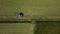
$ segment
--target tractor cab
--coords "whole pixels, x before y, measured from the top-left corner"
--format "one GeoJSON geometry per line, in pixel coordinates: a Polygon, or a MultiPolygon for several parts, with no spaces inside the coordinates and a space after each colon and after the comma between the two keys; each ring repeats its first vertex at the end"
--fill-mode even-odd
{"type": "Polygon", "coordinates": [[[23,16],[25,15],[21,12],[16,15],[18,16],[23,16]]]}

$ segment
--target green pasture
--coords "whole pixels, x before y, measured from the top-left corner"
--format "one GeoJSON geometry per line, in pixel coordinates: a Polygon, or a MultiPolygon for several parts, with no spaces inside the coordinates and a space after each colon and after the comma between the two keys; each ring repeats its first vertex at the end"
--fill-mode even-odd
{"type": "Polygon", "coordinates": [[[33,25],[30,23],[0,23],[0,34],[33,34],[34,30],[33,32],[33,25]]]}
{"type": "Polygon", "coordinates": [[[59,17],[60,13],[60,1],[59,3],[60,0],[0,0],[0,15],[5,15],[9,17],[12,16],[10,15],[17,16],[15,15],[19,12],[23,12],[26,17],[27,15],[32,17],[33,19],[34,17],[37,18],[37,15],[39,19],[42,15],[42,17],[51,16],[55,16],[59,17]]]}
{"type": "Polygon", "coordinates": [[[60,34],[60,22],[38,22],[40,23],[36,23],[36,29],[38,30],[35,30],[35,34],[60,34]]]}
{"type": "MultiPolygon", "coordinates": [[[[56,16],[52,18],[56,18],[56,17],[59,17],[60,18],[60,0],[0,0],[0,20],[5,20],[7,17],[9,20],[12,20],[16,18],[16,15],[18,12],[23,12],[24,13],[24,17],[23,17],[25,19],[26,18],[36,19],[35,22],[36,20],[43,20],[44,18],[45,20],[49,20],[49,19],[46,19],[52,17],[53,16],[56,16]]],[[[36,28],[34,28],[34,25],[32,23],[0,23],[0,34],[60,34],[59,32],[60,32],[60,23],[57,22],[57,23],[54,22],[54,23],[53,22],[49,22],[47,23],[45,22],[43,23],[44,22],[36,23],[35,27],[36,26],[36,28]],[[36,29],[35,31],[34,29],[36,29]],[[32,26],[33,26],[33,27],[32,26]]],[[[55,20],[55,19],[54,19],[55,20]]],[[[34,20],[33,21],[34,21],[34,20]]]]}
{"type": "Polygon", "coordinates": [[[0,23],[0,34],[60,34],[60,22],[35,22],[35,24],[31,23],[0,23]]]}

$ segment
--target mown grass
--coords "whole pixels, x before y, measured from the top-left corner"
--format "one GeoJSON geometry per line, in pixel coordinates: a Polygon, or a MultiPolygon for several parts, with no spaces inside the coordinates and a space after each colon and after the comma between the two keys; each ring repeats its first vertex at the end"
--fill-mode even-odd
{"type": "Polygon", "coordinates": [[[32,27],[31,23],[0,23],[0,34],[33,34],[33,29],[32,31],[33,25],[32,27]]]}
{"type": "MultiPolygon", "coordinates": [[[[0,15],[4,15],[4,16],[7,16],[8,19],[7,20],[11,20],[11,19],[13,20],[15,18],[16,19],[15,17],[16,17],[16,15],[18,12],[23,12],[27,19],[28,16],[29,18],[32,17],[31,19],[35,19],[36,22],[36,20],[39,21],[39,20],[43,20],[44,21],[44,20],[50,20],[50,19],[47,18],[41,18],[46,16],[57,16],[57,17],[60,16],[60,9],[59,8],[60,8],[60,0],[0,0],[0,15]],[[12,16],[15,16],[14,18],[11,18],[12,16]],[[11,15],[13,15],[11,16],[11,15]],[[27,16],[26,16],[27,15],[27,16]]],[[[59,29],[60,27],[59,27],[60,25],[59,25],[60,23],[49,23],[50,22],[46,23],[45,22],[43,23],[41,22],[41,23],[37,23],[36,27],[37,26],[37,28],[38,29],[35,34],[59,34],[59,31],[60,29],[59,29]]],[[[21,24],[0,24],[0,32],[4,31],[4,32],[12,32],[12,31],[15,31],[13,34],[18,34],[18,33],[14,33],[17,32],[17,31],[20,32],[20,31],[23,31],[23,30],[26,31],[27,30],[27,32],[25,32],[23,33],[23,32],[22,33],[19,33],[19,34],[33,34],[31,32],[29,32],[29,26],[25,24],[24,25],[21,25],[21,24]],[[27,28],[25,28],[27,26],[27,28]],[[29,33],[27,33],[28,31],[29,33]],[[15,29],[17,29],[15,30],[15,29]],[[23,29],[21,30],[21,29],[23,29]],[[27,29],[25,30],[25,29],[27,29]],[[25,26],[26,25],[26,26],[25,26]],[[20,27],[20,28],[19,28],[20,27]]],[[[4,20],[5,19],[5,17],[2,17],[1,20],[4,20]]],[[[7,33],[7,34],[12,34],[12,33],[7,33]]],[[[1,17],[1,16],[0,17],[1,17]]],[[[52,19],[51,20],[52,20],[52,19]]]]}
{"type": "MultiPolygon", "coordinates": [[[[0,0],[0,15],[16,15],[18,12],[22,12],[26,15],[32,16],[33,18],[33,15],[38,16],[42,16],[40,15],[47,16],[59,16],[60,14],[59,10],[60,11],[59,9],[60,7],[59,3],[60,4],[60,2],[59,2],[60,0],[55,0],[56,1],[52,0],[0,0]]],[[[10,17],[11,16],[9,16],[9,17],[10,17]]]]}

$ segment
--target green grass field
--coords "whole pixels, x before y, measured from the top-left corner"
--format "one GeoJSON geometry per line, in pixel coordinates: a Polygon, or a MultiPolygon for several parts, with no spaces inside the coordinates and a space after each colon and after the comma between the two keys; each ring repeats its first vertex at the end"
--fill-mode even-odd
{"type": "Polygon", "coordinates": [[[57,22],[40,22],[35,24],[37,25],[36,26],[37,30],[36,29],[35,34],[60,34],[60,21],[59,23],[57,22]]]}
{"type": "MultiPolygon", "coordinates": [[[[15,15],[19,12],[23,12],[24,14],[24,16],[23,17],[19,17],[18,19],[22,18],[25,19],[37,19],[34,21],[39,20],[53,20],[51,19],[56,20],[60,20],[60,0],[0,0],[0,20],[12,20],[17,18],[17,16],[15,15]]],[[[7,23],[6,24],[4,23],[0,23],[0,34],[33,34],[34,33],[33,30],[35,28],[31,27],[34,25],[31,26],[31,23],[21,23],[23,24],[17,23],[9,23],[11,24],[7,23]]],[[[48,23],[50,22],[46,23],[45,22],[43,23],[38,23],[36,24],[37,28],[36,26],[37,29],[35,33],[36,34],[60,34],[59,32],[60,28],[59,25],[60,27],[60,23],[48,23]]]]}
{"type": "Polygon", "coordinates": [[[0,23],[0,34],[60,34],[60,22],[35,22],[35,24],[29,23],[0,23]]]}
{"type": "Polygon", "coordinates": [[[33,34],[34,30],[33,32],[33,25],[30,23],[0,23],[0,34],[33,34]]]}
{"type": "Polygon", "coordinates": [[[9,17],[12,16],[10,15],[17,16],[15,15],[19,12],[23,12],[25,15],[26,16],[27,15],[32,17],[33,19],[34,17],[37,18],[37,15],[39,19],[41,16],[44,17],[48,16],[48,17],[52,16],[50,17],[55,16],[59,17],[60,15],[60,11],[59,13],[60,9],[59,10],[60,6],[60,1],[59,3],[60,0],[0,0],[0,15],[5,15],[9,17]]]}

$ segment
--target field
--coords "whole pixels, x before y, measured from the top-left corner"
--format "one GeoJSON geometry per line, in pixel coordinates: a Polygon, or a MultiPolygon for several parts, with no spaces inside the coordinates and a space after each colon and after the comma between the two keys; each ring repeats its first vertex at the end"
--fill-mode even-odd
{"type": "Polygon", "coordinates": [[[40,17],[50,17],[55,16],[60,17],[60,1],[59,3],[60,0],[0,0],[0,15],[5,16],[8,18],[10,18],[12,16],[17,16],[15,15],[19,12],[23,12],[25,16],[27,16],[28,18],[28,16],[33,18],[37,18],[37,16],[39,20],[40,17]]]}
{"type": "Polygon", "coordinates": [[[60,21],[60,0],[0,0],[0,34],[60,34],[59,31],[60,33],[60,26],[59,28],[60,24],[59,22],[46,22],[48,23],[44,22],[44,21],[60,21]],[[24,22],[25,23],[17,22],[16,21],[16,20],[19,21],[20,19],[24,19],[28,21],[29,21],[34,21],[29,23],[29,22],[28,23],[24,22]],[[18,17],[17,19],[17,13],[20,13],[18,12],[23,12],[24,14],[24,16],[22,17],[18,17]],[[9,22],[10,20],[13,21],[14,21],[16,22],[11,23],[9,22]],[[1,23],[5,21],[6,22],[7,19],[8,21],[7,23],[1,23]],[[35,21],[43,21],[43,22],[33,22],[35,21]],[[35,30],[34,31],[34,29],[35,29],[35,30]]]}
{"type": "Polygon", "coordinates": [[[35,34],[60,34],[60,22],[38,22],[40,23],[36,23],[36,25],[37,31],[36,29],[35,34]]]}
{"type": "Polygon", "coordinates": [[[39,22],[35,22],[35,24],[31,23],[0,23],[0,34],[60,34],[60,22],[51,22],[47,21],[49,22],[43,21],[39,22]]]}
{"type": "Polygon", "coordinates": [[[33,27],[31,23],[0,23],[0,34],[33,34],[33,27]]]}

